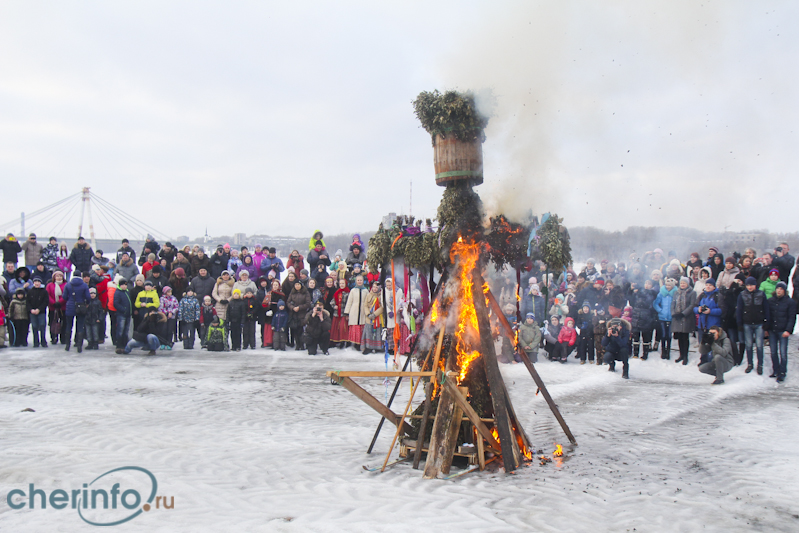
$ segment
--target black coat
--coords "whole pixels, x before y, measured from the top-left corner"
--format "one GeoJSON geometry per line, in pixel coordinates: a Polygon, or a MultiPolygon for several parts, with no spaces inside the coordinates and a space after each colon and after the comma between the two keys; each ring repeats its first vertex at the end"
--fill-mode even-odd
{"type": "Polygon", "coordinates": [[[132,306],[128,291],[126,290],[117,289],[114,293],[113,304],[116,311],[117,315],[128,318],[131,317],[132,311],[132,306]]]}
{"type": "Polygon", "coordinates": [[[243,322],[244,318],[245,310],[245,301],[241,298],[234,298],[229,301],[227,308],[227,314],[226,314],[228,322],[235,323],[239,323],[243,322]]]}
{"type": "Polygon", "coordinates": [[[320,321],[318,317],[313,317],[314,309],[311,310],[307,312],[303,321],[303,325],[305,325],[305,331],[311,338],[316,338],[330,331],[332,321],[330,314],[326,310],[322,309],[323,320],[320,321]]]}
{"type": "Polygon", "coordinates": [[[32,287],[28,292],[26,296],[28,308],[28,312],[38,308],[42,314],[46,314],[49,301],[49,296],[44,286],[38,288],[32,287]]]}
{"type": "Polygon", "coordinates": [[[16,265],[18,261],[18,254],[21,253],[21,246],[19,242],[15,240],[10,242],[8,239],[3,239],[0,243],[0,248],[3,252],[3,263],[13,262],[16,265]]]}
{"type": "Polygon", "coordinates": [[[795,325],[796,320],[797,306],[795,301],[790,298],[787,294],[780,298],[774,294],[768,301],[769,308],[770,322],[767,326],[770,331],[781,332],[787,331],[792,333],[795,325]]]}
{"type": "Polygon", "coordinates": [[[215,253],[210,256],[209,263],[209,274],[212,278],[216,279],[221,277],[223,271],[227,269],[229,259],[229,255],[225,253],[221,255],[215,253]]]}
{"type": "Polygon", "coordinates": [[[70,254],[69,259],[72,263],[75,269],[75,274],[79,276],[81,272],[87,272],[91,270],[92,262],[92,257],[94,257],[94,252],[87,242],[82,245],[76,244],[73,248],[70,254]]]}
{"type": "Polygon", "coordinates": [[[628,299],[632,308],[631,322],[633,331],[644,332],[654,329],[657,323],[657,315],[654,309],[653,304],[657,296],[657,292],[653,289],[645,289],[641,288],[636,292],[630,291],[628,295],[628,299]]]}
{"type": "Polygon", "coordinates": [[[216,278],[214,278],[209,275],[204,278],[198,275],[191,280],[190,287],[195,292],[198,302],[202,303],[205,296],[212,296],[212,292],[216,282],[216,278]]]}

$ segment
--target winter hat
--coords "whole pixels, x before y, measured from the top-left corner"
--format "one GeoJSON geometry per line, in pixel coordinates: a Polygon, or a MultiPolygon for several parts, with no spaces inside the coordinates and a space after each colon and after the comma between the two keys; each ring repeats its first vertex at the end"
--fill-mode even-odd
{"type": "Polygon", "coordinates": [[[162,266],[158,264],[156,264],[151,269],[153,273],[163,273],[163,271],[164,271],[162,266]]]}
{"type": "Polygon", "coordinates": [[[675,258],[671,260],[669,264],[672,265],[681,266],[680,263],[681,262],[677,259],[675,258]]]}
{"type": "Polygon", "coordinates": [[[757,281],[755,277],[750,276],[746,278],[745,283],[746,286],[752,285],[756,286],[757,285],[757,281]]]}
{"type": "Polygon", "coordinates": [[[570,322],[572,326],[573,326],[575,322],[573,318],[571,317],[567,317],[565,321],[565,323],[568,325],[570,322]]]}
{"type": "Polygon", "coordinates": [[[777,274],[779,277],[779,270],[775,268],[772,268],[769,272],[769,276],[771,276],[773,274],[777,274]]]}
{"type": "Polygon", "coordinates": [[[596,260],[593,258],[588,258],[586,262],[588,265],[588,263],[592,264],[596,264],[596,260]]]}
{"type": "Polygon", "coordinates": [[[114,278],[114,283],[118,285],[120,282],[121,281],[125,279],[124,277],[119,274],[117,274],[114,278]]]}
{"type": "Polygon", "coordinates": [[[151,280],[147,280],[144,282],[144,286],[150,286],[150,287],[154,286],[152,281],[151,280]]]}
{"type": "Polygon", "coordinates": [[[283,306],[285,306],[285,301],[283,299],[279,299],[277,303],[278,307],[283,306]]]}
{"type": "Polygon", "coordinates": [[[690,280],[688,277],[684,276],[683,275],[680,279],[680,283],[684,282],[690,285],[690,280]]]}
{"type": "Polygon", "coordinates": [[[93,271],[97,271],[101,270],[100,267],[101,266],[97,264],[93,264],[91,268],[93,271]]]}
{"type": "Polygon", "coordinates": [[[337,249],[334,256],[343,257],[343,251],[341,249],[337,249]]]}
{"type": "Polygon", "coordinates": [[[232,294],[234,295],[238,294],[241,295],[241,290],[237,288],[233,290],[232,294]]]}
{"type": "Polygon", "coordinates": [[[716,285],[716,280],[713,278],[711,277],[705,280],[705,285],[710,285],[715,287],[716,285]]]}
{"type": "Polygon", "coordinates": [[[309,271],[307,269],[303,269],[299,271],[301,275],[304,274],[307,276],[309,275],[309,271]]]}
{"type": "Polygon", "coordinates": [[[246,294],[254,294],[254,292],[252,288],[251,287],[247,287],[244,292],[246,294]]]}
{"type": "Polygon", "coordinates": [[[716,247],[713,246],[709,248],[709,252],[713,252],[715,254],[719,253],[719,249],[716,247]]]}
{"type": "Polygon", "coordinates": [[[20,295],[20,294],[24,295],[25,294],[25,290],[22,288],[17,288],[15,292],[15,295],[20,295]]]}
{"type": "Polygon", "coordinates": [[[123,244],[129,244],[129,240],[127,238],[123,238],[121,242],[123,244]]]}
{"type": "Polygon", "coordinates": [[[34,276],[32,279],[33,282],[38,281],[41,283],[43,281],[41,277],[37,275],[38,276],[34,276]]]}
{"type": "Polygon", "coordinates": [[[214,315],[212,319],[212,324],[219,324],[220,322],[220,318],[216,315],[214,315]]]}
{"type": "Polygon", "coordinates": [[[581,307],[589,307],[589,310],[591,306],[589,300],[588,302],[587,300],[583,302],[581,307]]]}
{"type": "Polygon", "coordinates": [[[355,263],[353,266],[353,268],[362,268],[362,265],[359,263],[355,263]]]}
{"type": "Polygon", "coordinates": [[[97,292],[96,288],[90,288],[89,290],[90,294],[96,294],[97,292]]]}
{"type": "Polygon", "coordinates": [[[269,253],[276,253],[276,248],[274,247],[270,247],[269,249],[269,253]]]}
{"type": "Polygon", "coordinates": [[[163,293],[171,292],[172,290],[173,289],[169,286],[164,286],[162,290],[163,293]]]}
{"type": "Polygon", "coordinates": [[[731,263],[731,264],[735,265],[737,261],[736,261],[734,257],[730,256],[725,259],[725,263],[731,263]]]}
{"type": "Polygon", "coordinates": [[[530,287],[530,291],[534,291],[533,290],[541,292],[540,291],[540,287],[537,283],[533,283],[530,287]]]}
{"type": "Polygon", "coordinates": [[[534,313],[530,312],[526,314],[526,318],[535,320],[535,316],[534,313]]]}
{"type": "Polygon", "coordinates": [[[605,310],[603,306],[599,303],[596,303],[594,307],[595,311],[600,312],[604,312],[605,310]]]}
{"type": "Polygon", "coordinates": [[[296,268],[295,270],[294,266],[289,266],[287,270],[289,272],[296,273],[296,268]]]}
{"type": "Polygon", "coordinates": [[[224,275],[226,274],[230,275],[230,272],[227,270],[223,270],[220,275],[224,275]]]}
{"type": "Polygon", "coordinates": [[[176,277],[181,278],[185,277],[185,270],[181,267],[179,267],[174,270],[176,277]]]}
{"type": "Polygon", "coordinates": [[[229,243],[225,243],[223,247],[224,250],[230,250],[231,247],[229,243]]]}
{"type": "Polygon", "coordinates": [[[276,275],[274,271],[272,270],[270,270],[267,275],[267,278],[270,279],[274,279],[276,275]]]}
{"type": "Polygon", "coordinates": [[[606,259],[602,259],[604,260],[601,260],[600,264],[602,265],[606,265],[610,262],[606,259]]]}
{"type": "MultiPolygon", "coordinates": [[[[781,281],[776,284],[776,288],[781,288],[787,291],[787,284],[784,282],[781,281]]],[[[748,285],[748,282],[747,283],[748,285]]]]}
{"type": "Polygon", "coordinates": [[[127,279],[123,278],[122,278],[117,282],[116,282],[118,287],[120,287],[123,285],[127,286],[128,282],[127,279]]]}
{"type": "Polygon", "coordinates": [[[605,281],[605,280],[601,278],[597,278],[594,282],[596,284],[603,285],[604,287],[605,281]]]}
{"type": "Polygon", "coordinates": [[[145,276],[142,274],[137,274],[134,281],[136,282],[140,281],[145,282],[145,276]]]}

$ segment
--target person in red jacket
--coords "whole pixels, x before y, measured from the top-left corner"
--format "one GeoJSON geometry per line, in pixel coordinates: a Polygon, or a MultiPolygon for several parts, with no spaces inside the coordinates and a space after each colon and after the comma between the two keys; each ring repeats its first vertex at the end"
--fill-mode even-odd
{"type": "Polygon", "coordinates": [[[559,359],[561,363],[566,363],[568,356],[575,348],[577,338],[577,334],[574,325],[575,323],[573,317],[567,317],[565,321],[565,325],[562,327],[558,336],[558,343],[553,360],[554,361],[559,359]]]}

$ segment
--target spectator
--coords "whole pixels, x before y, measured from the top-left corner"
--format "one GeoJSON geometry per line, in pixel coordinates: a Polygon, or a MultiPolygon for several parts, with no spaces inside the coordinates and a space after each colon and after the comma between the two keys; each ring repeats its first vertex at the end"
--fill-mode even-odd
{"type": "Polygon", "coordinates": [[[757,374],[762,376],[763,370],[764,348],[764,326],[771,323],[769,312],[769,304],[764,292],[757,288],[757,280],[753,277],[748,277],[745,282],[746,289],[740,293],[737,299],[736,314],[738,331],[742,330],[745,342],[748,366],[745,373],[750,373],[753,368],[753,339],[757,347],[757,374]]]}
{"type": "Polygon", "coordinates": [[[43,246],[37,242],[37,237],[35,233],[31,233],[27,241],[24,242],[21,246],[21,250],[24,254],[25,264],[31,271],[40,260],[41,262],[43,251],[43,246]]]}
{"type": "Polygon", "coordinates": [[[3,262],[7,264],[9,262],[13,263],[15,267],[18,263],[18,254],[22,252],[22,248],[13,233],[8,233],[5,239],[0,242],[0,248],[3,252],[3,262]]]}
{"type": "Polygon", "coordinates": [[[90,271],[94,254],[92,249],[81,235],[79,236],[77,241],[72,250],[69,256],[70,261],[74,267],[76,272],[85,272],[90,271]]]}
{"type": "Polygon", "coordinates": [[[703,353],[700,360],[699,371],[703,373],[716,376],[712,384],[716,385],[724,383],[723,374],[731,370],[735,363],[732,353],[732,347],[730,342],[723,330],[719,325],[710,326],[709,333],[712,339],[712,343],[707,349],[707,353],[703,353]]]}
{"type": "Polygon", "coordinates": [[[772,373],[769,377],[776,378],[778,383],[782,383],[785,379],[787,372],[787,354],[788,342],[795,326],[797,310],[796,302],[787,296],[787,285],[781,281],[776,287],[774,295],[768,300],[770,320],[768,324],[772,365],[772,373]]]}

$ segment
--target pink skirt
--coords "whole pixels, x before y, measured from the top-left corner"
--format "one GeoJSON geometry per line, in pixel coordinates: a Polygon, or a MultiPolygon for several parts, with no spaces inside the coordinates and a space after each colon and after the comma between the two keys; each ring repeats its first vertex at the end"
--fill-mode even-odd
{"type": "Polygon", "coordinates": [[[271,328],[271,323],[266,323],[262,325],[263,329],[263,340],[262,347],[270,347],[273,343],[273,331],[271,328]]]}
{"type": "Polygon", "coordinates": [[[399,353],[403,355],[410,354],[410,350],[412,338],[410,330],[405,323],[400,323],[400,337],[399,341],[400,349],[399,353]]]}
{"type": "Polygon", "coordinates": [[[362,325],[349,325],[348,328],[348,335],[347,340],[354,343],[359,345],[361,344],[364,326],[362,325]]]}

